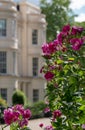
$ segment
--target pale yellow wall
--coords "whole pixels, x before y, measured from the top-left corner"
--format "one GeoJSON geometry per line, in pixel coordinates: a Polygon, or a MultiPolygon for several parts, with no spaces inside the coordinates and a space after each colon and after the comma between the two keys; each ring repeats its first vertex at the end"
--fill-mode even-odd
{"type": "Polygon", "coordinates": [[[0,88],[4,88],[4,87],[8,89],[7,94],[8,94],[7,98],[8,104],[12,105],[11,98],[12,100],[12,95],[15,88],[20,89],[20,84],[23,83],[23,90],[27,96],[31,103],[33,100],[33,89],[39,89],[39,100],[43,100],[44,96],[44,89],[45,81],[43,78],[42,74],[40,74],[40,69],[43,63],[43,58],[41,58],[41,52],[42,54],[41,47],[42,43],[46,41],[46,25],[45,16],[41,14],[41,12],[40,8],[33,5],[27,2],[20,2],[20,11],[16,11],[15,8],[16,7],[14,2],[11,1],[11,3],[7,1],[6,0],[4,5],[3,3],[4,10],[3,8],[0,8],[0,18],[6,18],[7,20],[7,36],[5,37],[0,37],[0,51],[4,51],[3,50],[7,52],[7,74],[2,76],[0,76],[0,88]],[[39,62],[38,75],[36,78],[33,77],[32,72],[32,59],[33,57],[37,57],[39,58],[39,62]],[[33,29],[37,29],[38,31],[38,44],[36,45],[32,45],[32,31],[33,29]],[[15,20],[16,24],[15,28],[16,30],[16,34],[14,35],[13,29],[13,25],[12,21],[15,20]],[[11,8],[14,7],[14,9],[11,8]],[[14,55],[15,52],[15,56],[14,55]]]}

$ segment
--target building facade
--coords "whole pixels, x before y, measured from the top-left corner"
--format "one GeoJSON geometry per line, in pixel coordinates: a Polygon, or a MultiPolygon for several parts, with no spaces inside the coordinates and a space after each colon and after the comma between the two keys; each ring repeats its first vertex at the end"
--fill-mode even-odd
{"type": "Polygon", "coordinates": [[[44,89],[45,81],[40,73],[40,69],[43,63],[43,59],[41,55],[41,47],[42,43],[46,41],[46,24],[45,17],[41,12],[40,8],[32,4],[31,4],[25,0],[21,0],[18,4],[11,0],[0,0],[0,94],[3,98],[7,100],[8,105],[12,105],[12,96],[15,89],[19,89],[23,91],[27,97],[28,101],[33,102],[39,101],[44,99],[44,89]]]}

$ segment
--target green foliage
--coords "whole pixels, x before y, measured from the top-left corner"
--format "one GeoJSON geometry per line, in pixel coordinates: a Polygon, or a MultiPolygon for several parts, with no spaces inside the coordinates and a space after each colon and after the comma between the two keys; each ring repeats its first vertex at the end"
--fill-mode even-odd
{"type": "Polygon", "coordinates": [[[33,104],[33,105],[29,107],[32,113],[32,118],[36,118],[43,117],[43,112],[46,107],[46,104],[42,101],[40,101],[33,104]]]}
{"type": "Polygon", "coordinates": [[[51,2],[47,2],[47,0],[40,0],[41,4],[40,2],[40,8],[41,6],[42,13],[46,15],[47,27],[47,40],[48,42],[55,39],[56,37],[57,31],[59,32],[63,26],[64,25],[68,23],[73,23],[74,19],[74,16],[71,9],[69,9],[70,1],[71,0],[51,0],[51,2]]]}
{"type": "Polygon", "coordinates": [[[0,106],[7,107],[7,103],[6,100],[4,100],[0,95],[0,106]]]}
{"type": "MultiPolygon", "coordinates": [[[[65,33],[63,30],[63,33],[67,34],[66,33],[66,31],[68,32],[67,35],[63,35],[62,34],[61,39],[57,39],[57,40],[61,40],[62,38],[62,42],[60,44],[56,44],[56,48],[59,47],[61,47],[57,50],[52,52],[49,57],[46,57],[46,55],[47,53],[44,54],[45,56],[44,57],[46,61],[45,64],[43,71],[45,74],[49,72],[50,72],[55,75],[52,78],[51,75],[48,77],[44,77],[46,78],[48,82],[47,83],[46,93],[47,99],[49,103],[48,105],[51,110],[53,113],[53,115],[56,109],[59,113],[59,110],[62,114],[63,115],[58,115],[58,113],[54,116],[52,116],[52,125],[54,128],[54,130],[82,130],[82,124],[85,124],[85,44],[81,43],[83,44],[80,46],[75,46],[80,48],[75,49],[71,47],[76,43],[74,41],[72,45],[70,41],[72,36],[72,38],[80,38],[82,38],[81,39],[85,37],[85,30],[82,31],[72,35],[71,31],[69,31],[65,30],[65,33]],[[62,49],[64,45],[65,50],[63,52],[62,49]],[[69,37],[70,35],[70,39],[69,41],[69,37]],[[50,76],[50,80],[49,78],[50,76]]],[[[78,45],[78,41],[77,40],[76,45],[78,45]]],[[[85,39],[81,41],[85,42],[85,39]]],[[[72,30],[72,28],[69,29],[72,30]]],[[[49,44],[48,44],[49,46],[51,45],[49,44]]]]}
{"type": "Polygon", "coordinates": [[[18,90],[14,91],[12,98],[12,101],[13,105],[20,104],[25,105],[26,101],[26,99],[25,95],[22,91],[18,90]]]}

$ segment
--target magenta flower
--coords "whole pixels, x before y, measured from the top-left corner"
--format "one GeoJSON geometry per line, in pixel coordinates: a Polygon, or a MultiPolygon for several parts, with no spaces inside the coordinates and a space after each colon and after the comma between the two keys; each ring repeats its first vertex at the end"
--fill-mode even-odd
{"type": "Polygon", "coordinates": [[[13,123],[15,116],[12,109],[10,108],[6,109],[4,111],[4,119],[6,124],[9,125],[12,123],[13,123]]]}
{"type": "Polygon", "coordinates": [[[20,127],[23,127],[28,125],[28,119],[24,119],[20,121],[19,124],[20,127]]]}
{"type": "Polygon", "coordinates": [[[50,108],[46,107],[44,110],[45,113],[50,112],[50,108]]]}
{"type": "Polygon", "coordinates": [[[83,28],[81,27],[73,26],[71,32],[71,34],[76,35],[77,33],[81,33],[83,30],[83,28]]]}
{"type": "Polygon", "coordinates": [[[20,129],[25,126],[25,128],[28,124],[28,120],[31,116],[31,113],[29,109],[25,110],[22,105],[16,105],[11,108],[5,109],[4,112],[4,119],[6,124],[11,126],[9,127],[12,128],[12,126],[14,130],[15,129],[18,128],[16,129],[20,128],[20,129]],[[17,125],[12,125],[12,124],[16,124],[17,125]]]}
{"type": "Polygon", "coordinates": [[[40,127],[42,128],[44,125],[43,123],[40,123],[39,126],[40,127]]]}
{"type": "Polygon", "coordinates": [[[42,46],[43,55],[48,56],[50,56],[49,45],[50,44],[44,43],[42,46]]]}
{"type": "Polygon", "coordinates": [[[83,39],[75,38],[74,38],[70,40],[70,42],[72,45],[73,50],[79,50],[81,47],[83,43],[83,39]]]}
{"type": "Polygon", "coordinates": [[[45,79],[49,81],[53,79],[54,75],[53,73],[48,71],[45,75],[44,74],[45,79]]]}
{"type": "Polygon", "coordinates": [[[13,111],[19,111],[22,115],[24,112],[24,107],[23,106],[18,104],[19,105],[16,105],[12,107],[13,111]]]}
{"type": "Polygon", "coordinates": [[[62,31],[64,34],[68,34],[68,33],[70,30],[70,25],[65,25],[62,30],[62,31]]]}
{"type": "Polygon", "coordinates": [[[31,111],[28,109],[24,110],[24,112],[23,117],[29,119],[31,116],[31,111]]]}
{"type": "Polygon", "coordinates": [[[60,45],[62,45],[63,41],[63,33],[61,31],[57,36],[57,40],[59,40],[55,42],[59,42],[60,45]]]}
{"type": "Polygon", "coordinates": [[[61,117],[62,114],[60,110],[55,110],[53,113],[53,119],[56,119],[57,117],[61,117]]]}
{"type": "Polygon", "coordinates": [[[46,125],[45,130],[54,130],[52,126],[47,126],[46,125]]]}
{"type": "Polygon", "coordinates": [[[54,53],[56,50],[56,44],[53,43],[55,42],[50,42],[49,45],[49,50],[50,54],[54,53]]]}

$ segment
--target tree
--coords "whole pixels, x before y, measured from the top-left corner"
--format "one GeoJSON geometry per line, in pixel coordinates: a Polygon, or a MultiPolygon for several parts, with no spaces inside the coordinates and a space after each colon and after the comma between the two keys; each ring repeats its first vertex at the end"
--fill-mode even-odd
{"type": "Polygon", "coordinates": [[[40,0],[40,6],[43,14],[44,13],[46,15],[47,27],[47,40],[48,42],[55,39],[56,38],[56,34],[60,31],[61,31],[61,29],[65,24],[70,23],[74,21],[74,14],[73,16],[72,11],[69,7],[70,3],[70,0],[51,0],[51,2],[47,2],[47,0],[40,0]]]}

